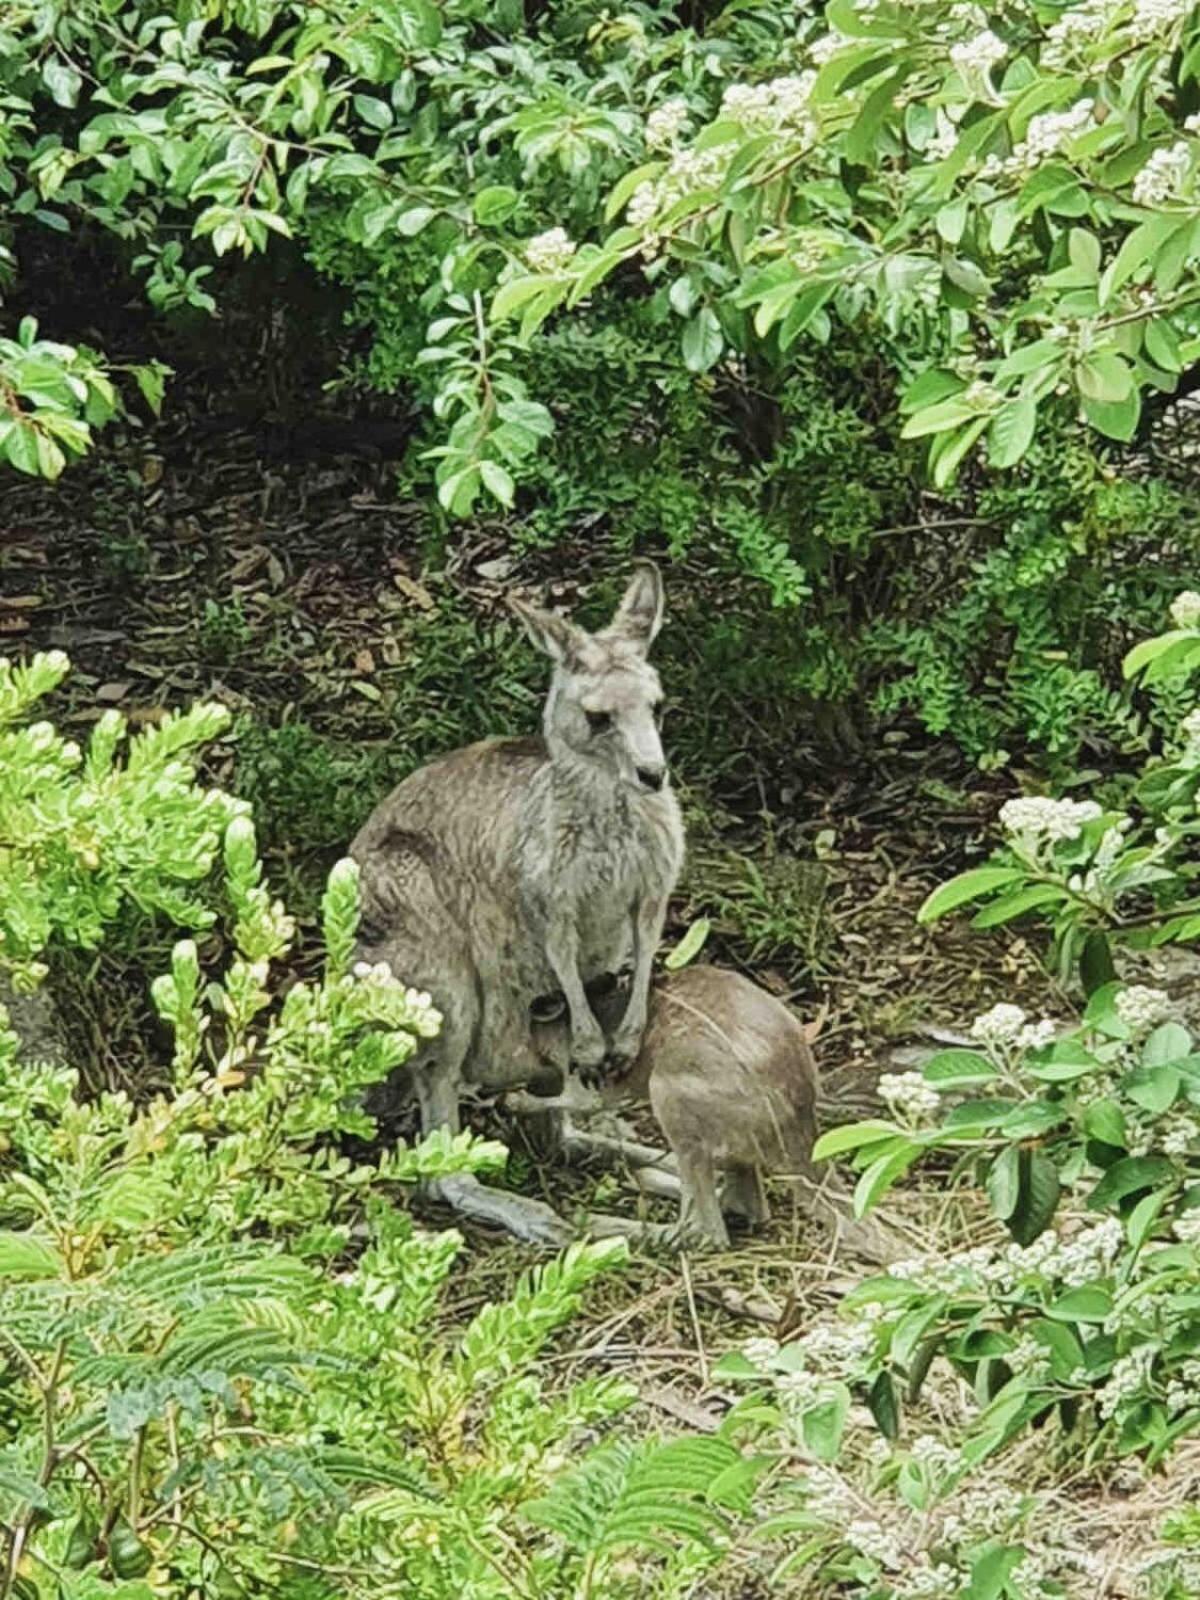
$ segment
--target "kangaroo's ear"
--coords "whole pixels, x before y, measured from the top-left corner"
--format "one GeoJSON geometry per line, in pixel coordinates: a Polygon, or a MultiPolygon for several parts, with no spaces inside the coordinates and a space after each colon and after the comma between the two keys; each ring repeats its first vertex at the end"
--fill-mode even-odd
{"type": "Polygon", "coordinates": [[[650,561],[639,561],[636,565],[635,575],[630,582],[609,626],[604,630],[607,635],[625,638],[640,644],[647,651],[660,630],[664,607],[664,585],[658,567],[650,561]]]}
{"type": "Polygon", "coordinates": [[[509,607],[519,619],[532,643],[558,664],[565,664],[578,657],[585,637],[580,629],[566,618],[511,596],[507,599],[509,607]]]}

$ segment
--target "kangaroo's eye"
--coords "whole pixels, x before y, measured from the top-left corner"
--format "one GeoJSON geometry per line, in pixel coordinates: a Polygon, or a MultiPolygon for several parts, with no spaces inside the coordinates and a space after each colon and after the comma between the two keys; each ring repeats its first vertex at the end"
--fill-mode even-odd
{"type": "Polygon", "coordinates": [[[611,727],[612,721],[611,713],[605,712],[597,712],[587,711],[586,716],[590,733],[596,735],[605,732],[611,727]]]}

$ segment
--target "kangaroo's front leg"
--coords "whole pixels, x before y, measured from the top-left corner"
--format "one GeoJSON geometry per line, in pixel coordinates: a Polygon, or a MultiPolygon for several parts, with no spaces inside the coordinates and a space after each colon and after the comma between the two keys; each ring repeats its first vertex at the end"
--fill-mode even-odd
{"type": "Polygon", "coordinates": [[[584,1083],[590,1085],[600,1081],[607,1050],[604,1033],[591,1008],[579,970],[579,942],[577,926],[573,915],[552,917],[547,932],[545,953],[568,1005],[570,1016],[570,1067],[579,1074],[584,1083]]]}
{"type": "Polygon", "coordinates": [[[642,899],[636,906],[633,919],[634,967],[629,997],[624,1015],[613,1037],[609,1060],[614,1075],[621,1076],[628,1071],[639,1054],[647,1020],[648,998],[654,957],[660,943],[667,910],[667,899],[663,897],[642,899]]]}

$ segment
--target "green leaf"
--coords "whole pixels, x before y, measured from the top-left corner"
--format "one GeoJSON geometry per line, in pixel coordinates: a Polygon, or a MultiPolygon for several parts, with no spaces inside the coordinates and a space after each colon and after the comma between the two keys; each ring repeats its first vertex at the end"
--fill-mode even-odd
{"type": "Polygon", "coordinates": [[[1134,388],[1125,398],[1117,402],[1102,401],[1083,396],[1082,407],[1086,420],[1104,436],[1125,443],[1130,442],[1136,434],[1141,414],[1141,399],[1138,391],[1134,388]]]}
{"type": "Polygon", "coordinates": [[[500,463],[490,459],[486,459],[480,462],[479,470],[483,484],[497,501],[507,508],[512,508],[515,492],[515,483],[510,473],[500,463]]]}
{"type": "Polygon", "coordinates": [[[819,1137],[813,1148],[813,1160],[822,1161],[897,1135],[900,1131],[894,1123],[881,1120],[867,1120],[846,1124],[830,1129],[819,1137]]]}
{"type": "Polygon", "coordinates": [[[526,276],[511,280],[498,289],[492,301],[489,318],[494,322],[502,322],[543,291],[547,285],[545,277],[526,276]]]}
{"type": "Polygon", "coordinates": [[[873,1162],[862,1174],[855,1188],[853,1199],[854,1216],[862,1218],[923,1153],[923,1145],[913,1142],[873,1162]]]}
{"type": "Polygon", "coordinates": [[[56,104],[67,109],[73,108],[77,103],[83,79],[77,69],[67,61],[56,54],[50,54],[42,65],[42,79],[56,104]]]}
{"type": "Polygon", "coordinates": [[[944,435],[934,441],[931,451],[932,480],[936,488],[945,488],[953,480],[959,464],[969,452],[988,425],[989,419],[985,416],[979,416],[954,437],[944,435]]]}
{"type": "Polygon", "coordinates": [[[664,967],[670,971],[678,970],[693,961],[703,948],[711,929],[710,919],[702,917],[695,920],[690,926],[682,939],[664,960],[664,967]]]}
{"type": "Polygon", "coordinates": [[[1130,1194],[1168,1184],[1175,1178],[1175,1170],[1170,1160],[1161,1156],[1129,1156],[1118,1161],[1109,1167],[1092,1191],[1087,1202],[1090,1210],[1111,1209],[1130,1194]]]}
{"type": "Polygon", "coordinates": [[[989,461],[992,466],[1002,470],[1014,466],[1024,455],[1033,439],[1037,416],[1037,401],[1032,395],[1024,394],[1006,402],[992,419],[989,435],[989,461]]]}
{"type": "Polygon", "coordinates": [[[867,1405],[882,1435],[891,1442],[899,1438],[900,1426],[899,1406],[893,1378],[890,1372],[884,1368],[877,1376],[868,1392],[867,1405]]]}
{"type": "Polygon", "coordinates": [[[918,911],[917,920],[919,924],[926,924],[965,904],[1021,879],[1024,874],[1019,868],[988,866],[974,869],[959,875],[942,885],[928,896],[918,911]]]}
{"type": "Polygon", "coordinates": [[[0,1279],[30,1280],[52,1278],[60,1275],[62,1265],[58,1256],[49,1244],[32,1233],[0,1232],[0,1279]]]}
{"type": "Polygon", "coordinates": [[[1134,388],[1133,375],[1126,362],[1118,355],[1099,353],[1084,358],[1076,367],[1076,380],[1081,395],[1086,399],[1114,404],[1124,401],[1134,388]]]}
{"type": "Polygon", "coordinates": [[[1125,1119],[1118,1105],[1111,1098],[1103,1098],[1086,1105],[1082,1119],[1082,1126],[1090,1139],[1119,1148],[1125,1148],[1128,1136],[1125,1119]]]}
{"type": "Polygon", "coordinates": [[[421,205],[407,209],[397,217],[394,225],[397,232],[406,238],[420,234],[437,213],[432,207],[421,205]]]}
{"type": "Polygon", "coordinates": [[[1078,1323],[1101,1323],[1113,1312],[1112,1296],[1100,1288],[1085,1286],[1068,1291],[1047,1308],[1046,1315],[1057,1322],[1078,1323]]]}
{"type": "Polygon", "coordinates": [[[1141,1054],[1141,1064],[1146,1067],[1164,1066],[1181,1061],[1191,1053],[1192,1039],[1187,1029],[1178,1022],[1168,1021],[1155,1027],[1145,1041],[1141,1054]]]}
{"type": "Polygon", "coordinates": [[[1024,887],[1011,894],[1002,896],[977,913],[972,920],[972,927],[983,929],[1004,924],[1035,909],[1048,905],[1061,903],[1068,898],[1067,890],[1054,884],[1033,884],[1024,887]]]}
{"type": "Polygon", "coordinates": [[[1021,1192],[1021,1153],[1019,1147],[1013,1145],[1000,1152],[990,1167],[985,1183],[985,1187],[993,1213],[998,1220],[1007,1222],[1016,1212],[1021,1192]]]}
{"type": "Polygon", "coordinates": [[[1176,629],[1143,641],[1129,651],[1123,661],[1123,676],[1128,680],[1136,675],[1179,642],[1193,639],[1197,636],[1194,630],[1184,630],[1176,629]]]}
{"type": "Polygon", "coordinates": [[[841,1383],[833,1386],[828,1398],[804,1411],[801,1426],[806,1447],[819,1461],[832,1462],[838,1455],[851,1400],[850,1390],[841,1383]]]}
{"type": "Polygon", "coordinates": [[[518,207],[520,200],[518,192],[509,186],[496,185],[484,188],[474,197],[473,210],[476,221],[485,226],[496,226],[509,219],[518,207]]]}
{"type": "Polygon", "coordinates": [[[165,393],[165,381],[170,372],[169,368],[158,362],[134,366],[132,371],[140,393],[155,416],[160,417],[165,393]]]}
{"type": "Polygon", "coordinates": [[[1060,1193],[1060,1182],[1057,1169],[1051,1160],[1038,1150],[1023,1152],[1020,1196],[1016,1210],[1008,1220],[1009,1231],[1018,1244],[1027,1245],[1039,1236],[1050,1223],[1058,1204],[1060,1193]]]}
{"type": "Polygon", "coordinates": [[[1116,973],[1108,938],[1102,931],[1094,930],[1087,935],[1082,948],[1079,961],[1080,976],[1085,994],[1089,997],[1104,985],[1114,982],[1116,973]]]}
{"type": "Polygon", "coordinates": [[[942,1087],[970,1086],[991,1081],[998,1074],[994,1064],[978,1052],[961,1048],[953,1048],[937,1052],[924,1065],[921,1073],[928,1083],[942,1087]]]}
{"type": "Polygon", "coordinates": [[[1191,219],[1182,219],[1176,215],[1161,214],[1150,218],[1133,229],[1124,239],[1116,256],[1101,278],[1099,292],[1100,306],[1105,306],[1116,291],[1165,246],[1183,226],[1191,227],[1191,219]]]}
{"type": "Polygon", "coordinates": [[[720,357],[724,347],[724,340],[719,321],[711,307],[704,306],[685,325],[682,335],[682,349],[685,366],[693,373],[701,374],[710,370],[720,357]]]}
{"type": "Polygon", "coordinates": [[[353,105],[360,118],[370,127],[378,131],[390,128],[393,122],[392,108],[383,100],[363,94],[354,94],[353,105]]]}

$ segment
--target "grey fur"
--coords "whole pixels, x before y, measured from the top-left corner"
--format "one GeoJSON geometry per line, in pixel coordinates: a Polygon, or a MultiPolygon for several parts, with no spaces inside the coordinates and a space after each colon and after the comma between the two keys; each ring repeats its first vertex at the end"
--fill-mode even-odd
{"type": "Polygon", "coordinates": [[[514,600],[512,604],[530,636],[555,664],[540,739],[490,739],[454,752],[412,773],[376,809],[350,846],[361,871],[363,960],[386,960],[403,981],[430,992],[443,1015],[443,1027],[412,1068],[425,1129],[458,1126],[459,1093],[468,1082],[496,1089],[528,1081],[538,1068],[530,1037],[530,1007],[537,997],[561,990],[570,1010],[571,1063],[594,1078],[607,1063],[619,1069],[636,1059],[644,1032],[651,966],[685,848],[682,821],[669,782],[655,711],[662,689],[646,655],[662,621],[663,592],[657,568],[641,564],[609,626],[593,636],[562,617],[514,600]],[[583,985],[632,962],[629,1002],[607,1041],[583,985]],[[596,732],[591,723],[606,716],[610,725],[596,732]]]}

